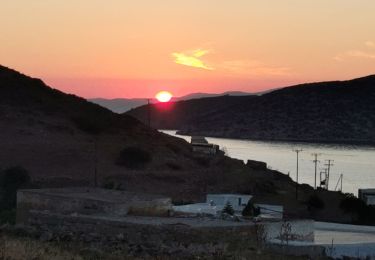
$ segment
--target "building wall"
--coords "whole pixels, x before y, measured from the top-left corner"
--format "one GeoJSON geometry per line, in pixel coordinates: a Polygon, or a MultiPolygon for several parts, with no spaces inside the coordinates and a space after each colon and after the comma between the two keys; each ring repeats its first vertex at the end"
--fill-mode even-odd
{"type": "Polygon", "coordinates": [[[45,210],[51,212],[63,214],[70,214],[75,213],[88,215],[97,214],[105,214],[113,216],[123,216],[127,214],[152,215],[168,215],[172,207],[171,198],[157,197],[153,198],[149,196],[142,197],[142,195],[137,196],[132,193],[118,192],[107,190],[97,189],[89,192],[87,198],[80,196],[83,193],[78,193],[76,189],[61,189],[57,190],[20,190],[17,194],[17,223],[24,222],[28,217],[29,210],[45,210]],[[107,200],[101,199],[107,195],[109,197],[107,200]]]}
{"type": "Polygon", "coordinates": [[[225,206],[228,201],[232,206],[234,210],[238,211],[242,211],[244,207],[245,207],[252,196],[248,195],[234,194],[208,194],[206,198],[206,202],[209,203],[212,201],[217,205],[220,205],[225,206]],[[241,205],[239,205],[239,199],[241,199],[241,205]]]}

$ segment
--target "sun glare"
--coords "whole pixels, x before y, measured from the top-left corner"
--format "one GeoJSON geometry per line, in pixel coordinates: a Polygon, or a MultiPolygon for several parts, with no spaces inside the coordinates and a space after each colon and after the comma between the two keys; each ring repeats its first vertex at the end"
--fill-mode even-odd
{"type": "Polygon", "coordinates": [[[172,94],[170,92],[166,91],[161,91],[157,93],[155,97],[156,97],[156,99],[160,102],[169,102],[171,100],[172,96],[172,94]]]}

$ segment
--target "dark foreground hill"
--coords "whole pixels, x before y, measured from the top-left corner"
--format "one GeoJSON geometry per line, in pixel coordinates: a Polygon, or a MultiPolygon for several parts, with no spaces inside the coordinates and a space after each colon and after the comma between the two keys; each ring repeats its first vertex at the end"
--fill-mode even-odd
{"type": "Polygon", "coordinates": [[[314,211],[314,205],[309,202],[314,190],[308,185],[299,185],[299,200],[295,200],[295,183],[286,175],[268,169],[264,166],[251,162],[246,165],[241,161],[228,158],[221,153],[212,157],[202,157],[193,153],[190,146],[186,141],[163,134],[149,128],[133,118],[125,115],[119,115],[76,96],[68,95],[47,86],[40,80],[29,77],[0,65],[0,171],[15,166],[22,167],[28,171],[34,184],[41,187],[83,185],[94,185],[96,171],[99,186],[133,191],[155,193],[171,196],[175,201],[196,201],[203,198],[207,192],[219,193],[223,192],[253,194],[258,202],[283,204],[288,216],[309,216],[313,214],[316,218],[335,221],[349,221],[351,216],[340,209],[340,202],[343,198],[342,194],[335,192],[319,191],[316,195],[324,199],[324,206],[314,211]]]}
{"type": "MultiPolygon", "coordinates": [[[[190,134],[207,136],[269,140],[352,143],[375,144],[375,75],[366,77],[345,81],[324,82],[298,85],[281,89],[259,96],[243,96],[239,97],[227,96],[177,102],[171,105],[172,109],[164,109],[161,104],[155,105],[151,108],[152,125],[156,128],[179,129],[181,134],[190,134]]],[[[147,122],[147,105],[127,112],[142,121],[147,122]]]]}

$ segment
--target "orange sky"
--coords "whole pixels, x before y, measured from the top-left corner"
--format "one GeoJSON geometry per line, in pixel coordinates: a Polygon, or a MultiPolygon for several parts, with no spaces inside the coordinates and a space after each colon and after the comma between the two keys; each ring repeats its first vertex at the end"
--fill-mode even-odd
{"type": "Polygon", "coordinates": [[[193,92],[219,92],[237,90],[253,92],[297,83],[326,80],[347,79],[375,73],[375,0],[369,0],[217,0],[64,0],[3,0],[0,7],[0,63],[44,80],[48,84],[64,91],[86,97],[150,97],[160,90],[168,90],[178,96],[193,92]]]}

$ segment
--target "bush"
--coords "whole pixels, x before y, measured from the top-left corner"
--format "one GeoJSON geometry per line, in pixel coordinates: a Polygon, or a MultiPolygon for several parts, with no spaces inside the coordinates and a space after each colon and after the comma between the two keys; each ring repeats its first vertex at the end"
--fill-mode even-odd
{"type": "Polygon", "coordinates": [[[344,211],[348,213],[357,213],[361,212],[366,211],[367,206],[364,201],[361,200],[357,198],[352,194],[347,193],[346,195],[345,193],[345,198],[341,200],[340,204],[340,208],[344,211]]]}
{"type": "Polygon", "coordinates": [[[119,165],[125,166],[125,167],[133,169],[144,168],[147,163],[151,162],[152,158],[151,154],[149,152],[137,147],[127,147],[122,150],[116,162],[119,165]]]}
{"type": "Polygon", "coordinates": [[[259,215],[260,213],[260,209],[254,205],[252,201],[250,200],[247,204],[245,208],[243,209],[242,214],[244,216],[251,217],[251,216],[255,217],[259,215]]]}
{"type": "Polygon", "coordinates": [[[83,131],[87,133],[95,135],[99,134],[104,131],[107,127],[106,123],[99,120],[94,116],[75,116],[71,118],[71,119],[78,128],[83,131]]]}
{"type": "Polygon", "coordinates": [[[228,201],[223,209],[222,213],[224,213],[230,215],[234,215],[234,210],[232,206],[228,201]]]}
{"type": "Polygon", "coordinates": [[[324,209],[325,205],[324,201],[319,197],[315,194],[312,194],[308,199],[306,203],[309,210],[315,210],[315,209],[319,210],[324,209]]]}
{"type": "Polygon", "coordinates": [[[360,224],[374,224],[375,222],[375,207],[366,205],[366,203],[360,199],[355,197],[353,194],[345,194],[345,198],[341,200],[340,204],[340,208],[346,213],[350,213],[355,216],[352,221],[355,223],[360,224]]]}

